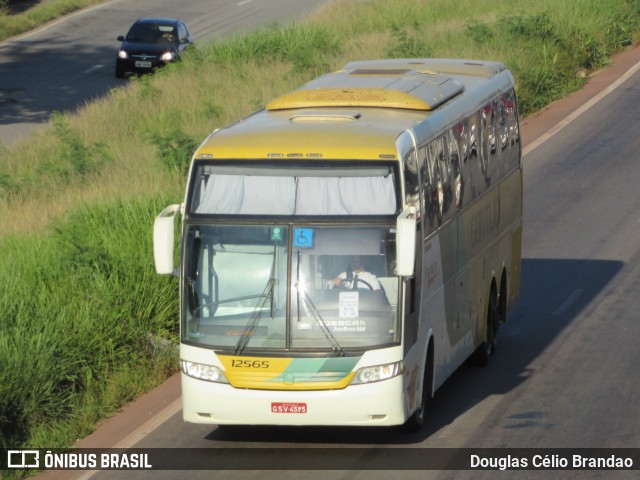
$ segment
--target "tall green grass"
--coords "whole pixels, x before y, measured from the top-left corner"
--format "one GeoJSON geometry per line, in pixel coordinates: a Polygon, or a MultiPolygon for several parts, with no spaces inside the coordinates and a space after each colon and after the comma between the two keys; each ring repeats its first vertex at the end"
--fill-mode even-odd
{"type": "Polygon", "coordinates": [[[186,168],[195,147],[209,132],[246,116],[272,98],[294,88],[314,77],[356,59],[423,56],[473,58],[503,61],[515,74],[521,113],[526,115],[580,87],[583,81],[575,75],[580,68],[592,71],[605,65],[612,53],[637,40],[640,29],[640,0],[554,0],[497,2],[485,0],[378,0],[360,1],[334,0],[302,23],[269,27],[247,35],[196,47],[184,60],[151,76],[131,79],[128,86],[113,91],[72,115],[53,115],[50,129],[10,148],[0,148],[0,257],[0,284],[7,286],[0,305],[0,446],[62,447],[90,430],[92,423],[175,370],[175,358],[170,351],[151,351],[148,345],[149,335],[175,340],[177,325],[177,288],[175,280],[156,276],[152,265],[151,230],[154,216],[166,204],[182,200],[186,168]]]}
{"type": "Polygon", "coordinates": [[[65,444],[77,437],[78,433],[89,433],[96,420],[114,411],[125,401],[144,391],[176,370],[175,351],[153,349],[159,338],[176,341],[177,287],[170,279],[156,275],[153,267],[149,221],[168,199],[161,198],[135,203],[96,204],[82,207],[52,228],[49,235],[10,236],[3,239],[0,246],[4,261],[0,270],[0,284],[7,287],[0,300],[0,448],[14,447],[25,442],[43,447],[49,446],[49,435],[40,436],[54,424],[65,426],[65,444]]]}

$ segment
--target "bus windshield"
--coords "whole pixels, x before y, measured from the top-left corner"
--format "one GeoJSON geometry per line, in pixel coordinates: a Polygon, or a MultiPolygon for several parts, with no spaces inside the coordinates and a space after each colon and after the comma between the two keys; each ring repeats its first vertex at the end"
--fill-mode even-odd
{"type": "Polygon", "coordinates": [[[278,350],[291,349],[340,352],[346,349],[365,349],[399,342],[399,322],[397,313],[398,279],[394,274],[395,251],[393,227],[376,226],[321,226],[284,224],[280,225],[190,225],[187,230],[184,281],[184,309],[183,340],[198,345],[234,350],[237,354],[244,350],[278,350]]]}

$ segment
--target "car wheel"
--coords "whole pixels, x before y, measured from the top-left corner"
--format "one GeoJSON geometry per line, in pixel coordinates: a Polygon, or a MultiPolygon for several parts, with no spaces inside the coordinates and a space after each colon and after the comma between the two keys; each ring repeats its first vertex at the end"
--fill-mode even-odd
{"type": "Polygon", "coordinates": [[[125,78],[125,71],[122,67],[118,66],[116,66],[115,70],[115,74],[116,78],[125,78]]]}

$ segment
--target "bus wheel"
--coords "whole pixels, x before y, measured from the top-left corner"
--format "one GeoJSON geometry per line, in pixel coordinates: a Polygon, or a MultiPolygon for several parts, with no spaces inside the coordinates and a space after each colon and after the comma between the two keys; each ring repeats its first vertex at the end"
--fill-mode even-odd
{"type": "Polygon", "coordinates": [[[433,350],[430,345],[425,368],[422,391],[421,405],[407,420],[403,426],[405,431],[415,433],[420,431],[424,424],[432,394],[433,376],[433,350]]]}
{"type": "Polygon", "coordinates": [[[496,338],[498,325],[499,315],[495,292],[493,288],[490,296],[487,314],[486,337],[484,341],[480,344],[473,354],[471,360],[474,365],[479,366],[484,366],[488,364],[491,357],[495,350],[497,342],[496,338]]]}

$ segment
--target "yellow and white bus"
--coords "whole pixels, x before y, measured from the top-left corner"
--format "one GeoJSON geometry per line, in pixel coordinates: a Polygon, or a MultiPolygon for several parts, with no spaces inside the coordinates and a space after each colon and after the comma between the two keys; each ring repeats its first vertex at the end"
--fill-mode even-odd
{"type": "Polygon", "coordinates": [[[158,273],[179,275],[183,414],[187,422],[227,425],[337,425],[368,426],[405,425],[414,431],[422,427],[429,399],[450,375],[469,358],[484,365],[494,350],[496,333],[519,295],[522,227],[522,172],[517,109],[512,75],[501,63],[444,59],[397,59],[352,62],[268,103],[265,108],[236,123],[210,133],[193,156],[184,203],[167,207],[154,223],[154,255],[158,273]],[[180,268],[174,268],[174,221],[181,215],[180,268]]]}

